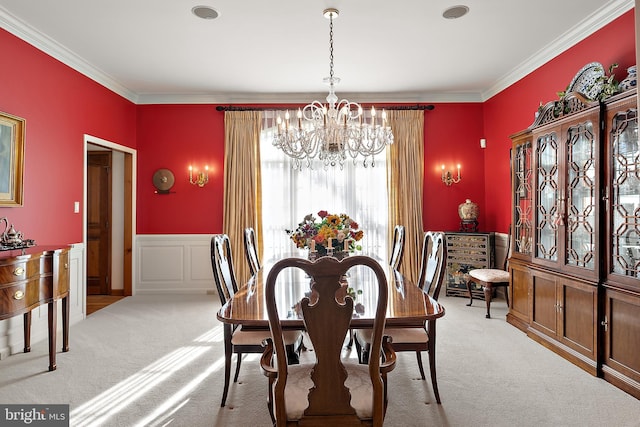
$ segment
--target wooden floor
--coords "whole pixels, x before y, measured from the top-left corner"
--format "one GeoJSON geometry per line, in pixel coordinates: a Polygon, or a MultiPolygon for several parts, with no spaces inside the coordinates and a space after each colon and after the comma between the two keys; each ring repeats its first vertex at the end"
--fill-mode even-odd
{"type": "Polygon", "coordinates": [[[86,314],[89,315],[103,308],[126,297],[123,296],[96,295],[87,296],[86,310],[86,314]]]}

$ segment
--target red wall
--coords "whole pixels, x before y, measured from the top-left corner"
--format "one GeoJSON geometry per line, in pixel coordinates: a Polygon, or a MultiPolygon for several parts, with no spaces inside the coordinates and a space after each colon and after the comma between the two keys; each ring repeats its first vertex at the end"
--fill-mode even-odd
{"type": "Polygon", "coordinates": [[[74,201],[83,201],[83,181],[84,133],[112,141],[132,148],[136,146],[135,105],[0,28],[0,44],[4,61],[10,59],[11,63],[4,62],[0,69],[0,111],[26,119],[24,187],[24,207],[0,208],[0,217],[6,216],[28,238],[35,239],[38,244],[64,244],[82,242],[82,213],[73,213],[74,201]]]}
{"type": "Polygon", "coordinates": [[[138,107],[138,169],[137,184],[138,213],[137,230],[139,234],[198,234],[222,233],[223,194],[224,134],[224,113],[216,111],[213,105],[143,105],[138,107]],[[175,176],[175,183],[169,195],[157,195],[151,178],[158,168],[169,168],[175,176]],[[209,165],[209,183],[202,188],[188,182],[188,165],[193,165],[194,169],[209,165]]]}
{"type": "Polygon", "coordinates": [[[423,221],[425,230],[458,231],[460,220],[457,207],[467,199],[470,199],[479,206],[479,227],[481,231],[489,231],[484,194],[484,178],[485,171],[484,150],[480,148],[479,140],[483,137],[483,106],[478,103],[462,104],[458,103],[450,104],[435,104],[434,110],[425,112],[425,167],[423,221]],[[441,181],[442,165],[455,174],[457,164],[461,165],[461,182],[447,186],[441,181]]]}
{"type": "Polygon", "coordinates": [[[614,71],[619,82],[627,75],[626,69],[635,63],[635,33],[634,10],[631,10],[590,36],[493,97],[484,103],[484,128],[487,145],[485,153],[485,204],[487,208],[488,229],[507,232],[511,219],[510,198],[509,151],[511,147],[509,136],[532,125],[538,105],[557,99],[557,92],[565,89],[579,70],[585,65],[591,62],[600,62],[607,72],[611,64],[618,63],[619,67],[614,71]]]}

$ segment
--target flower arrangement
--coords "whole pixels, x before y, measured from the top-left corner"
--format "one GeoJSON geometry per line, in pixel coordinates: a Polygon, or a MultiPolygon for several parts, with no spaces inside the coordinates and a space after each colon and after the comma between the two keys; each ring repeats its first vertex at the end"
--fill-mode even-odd
{"type": "Polygon", "coordinates": [[[311,214],[306,215],[301,223],[299,223],[297,228],[293,230],[285,230],[297,247],[302,249],[309,248],[312,252],[316,251],[320,255],[325,255],[328,248],[338,252],[345,251],[361,250],[361,246],[355,243],[359,241],[363,238],[364,232],[359,229],[359,225],[346,214],[329,214],[326,210],[322,210],[317,213],[319,220],[311,214]]]}

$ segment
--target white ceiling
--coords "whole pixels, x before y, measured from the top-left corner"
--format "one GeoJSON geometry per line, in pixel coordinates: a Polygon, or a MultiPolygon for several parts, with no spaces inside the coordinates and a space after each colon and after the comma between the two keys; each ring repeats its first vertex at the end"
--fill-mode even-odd
{"type": "Polygon", "coordinates": [[[341,15],[334,22],[334,71],[342,81],[336,88],[338,96],[360,102],[463,102],[484,101],[633,7],[634,0],[322,0],[103,0],[0,0],[0,26],[136,103],[219,103],[306,102],[326,96],[327,87],[321,82],[329,73],[329,21],[321,15],[326,7],[336,7],[341,15]],[[190,10],[197,5],[211,6],[221,14],[216,20],[203,20],[193,15],[190,10]],[[469,14],[454,20],[441,17],[444,10],[459,3],[469,6],[469,14]]]}

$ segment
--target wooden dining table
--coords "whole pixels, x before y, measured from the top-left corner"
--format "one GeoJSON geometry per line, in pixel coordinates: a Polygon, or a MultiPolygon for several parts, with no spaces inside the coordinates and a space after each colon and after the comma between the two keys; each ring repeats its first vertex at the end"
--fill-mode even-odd
{"type": "MultiPolygon", "coordinates": [[[[386,327],[410,327],[423,326],[425,321],[432,322],[445,315],[445,308],[421,289],[416,284],[384,262],[378,261],[385,271],[389,291],[386,318],[386,327]]],[[[267,263],[218,311],[217,317],[222,323],[242,325],[243,329],[269,329],[269,324],[266,306],[264,285],[269,271],[275,260],[267,263]]],[[[310,284],[311,280],[301,269],[289,268],[281,272],[276,283],[277,306],[283,329],[304,329],[303,319],[298,309],[300,301],[307,295],[313,300],[310,284]]],[[[349,270],[343,279],[345,291],[349,288],[354,289],[356,309],[351,322],[351,328],[372,328],[378,291],[374,273],[368,268],[363,266],[355,266],[349,270]]],[[[430,337],[435,345],[435,324],[428,328],[430,337]]]]}

